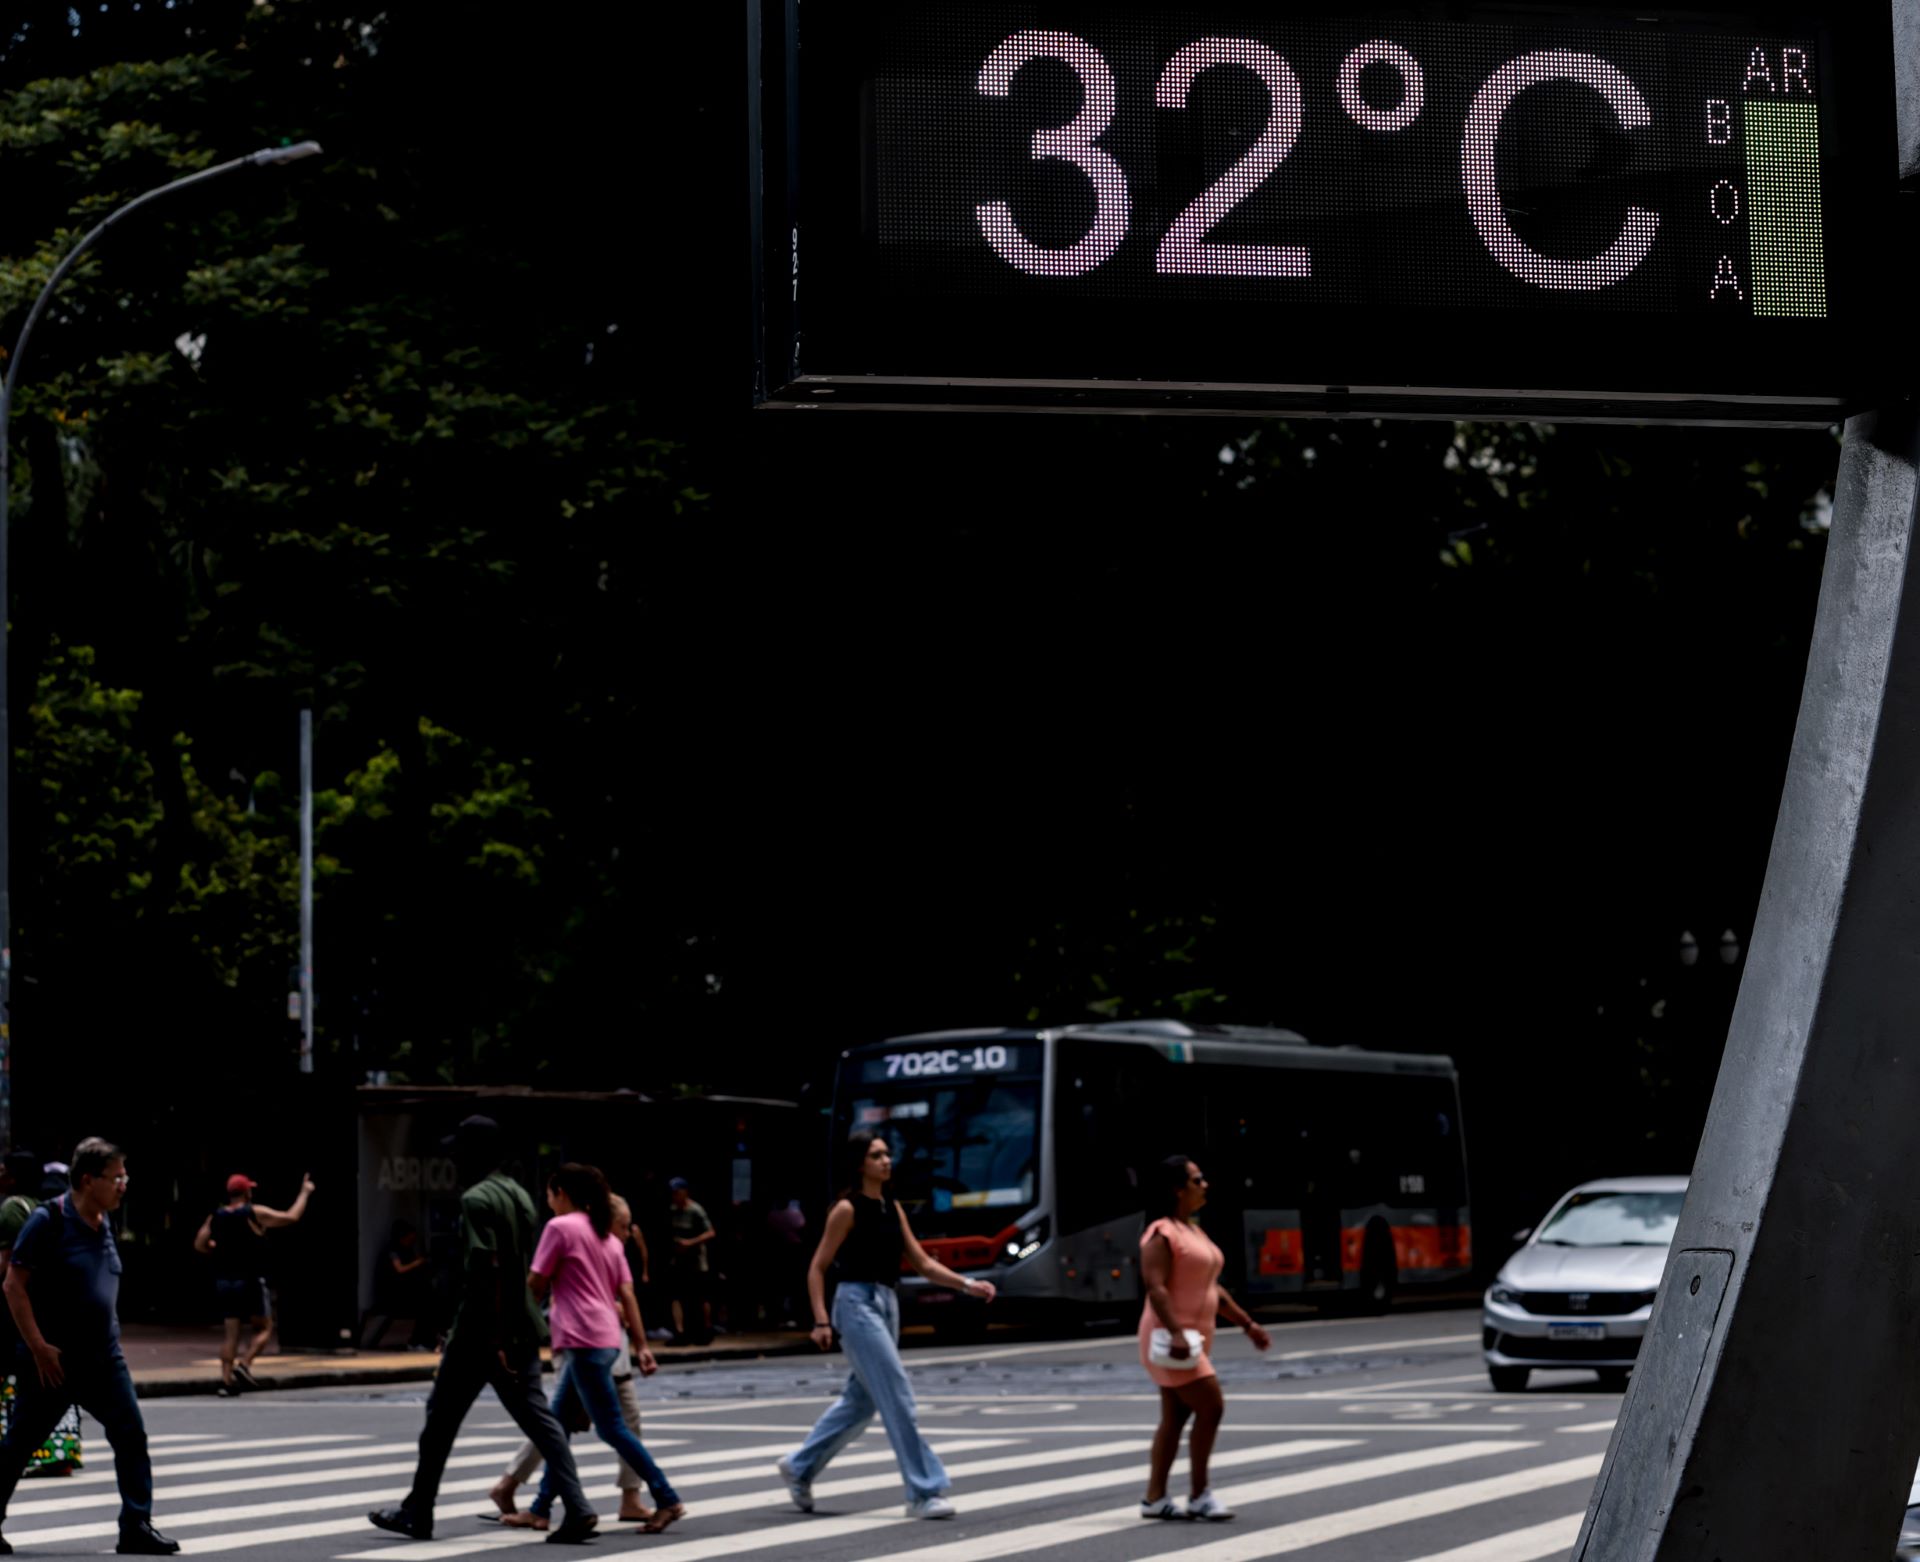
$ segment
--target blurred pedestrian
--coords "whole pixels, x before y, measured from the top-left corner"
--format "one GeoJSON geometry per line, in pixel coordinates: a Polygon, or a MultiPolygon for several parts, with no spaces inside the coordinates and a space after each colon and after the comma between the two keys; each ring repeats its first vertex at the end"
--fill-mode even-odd
{"type": "MultiPolygon", "coordinates": [[[[555,1215],[542,1233],[529,1282],[537,1294],[550,1294],[555,1363],[558,1377],[553,1403],[564,1428],[574,1424],[578,1412],[620,1457],[621,1519],[642,1523],[645,1533],[658,1533],[686,1515],[677,1495],[640,1440],[640,1410],[631,1380],[635,1364],[644,1377],[658,1369],[646,1339],[624,1244],[631,1227],[631,1210],[609,1190],[598,1169],[569,1162],[549,1178],[548,1202],[555,1215]],[[648,1510],[638,1497],[643,1480],[656,1505],[648,1510]]],[[[553,1496],[546,1478],[526,1513],[513,1512],[513,1493],[538,1461],[538,1450],[526,1448],[490,1493],[506,1526],[545,1529],[553,1496]]]]}
{"type": "Polygon", "coordinates": [[[360,1337],[362,1350],[376,1350],[395,1319],[405,1319],[412,1324],[408,1350],[431,1350],[435,1336],[435,1312],[431,1279],[417,1229],[406,1219],[396,1219],[375,1270],[374,1306],[361,1320],[360,1337]]]}
{"type": "Polygon", "coordinates": [[[671,1257],[672,1309],[676,1337],[704,1344],[711,1340],[713,1332],[710,1281],[711,1246],[716,1231],[704,1207],[693,1199],[687,1179],[676,1176],[669,1181],[671,1207],[669,1219],[674,1247],[671,1257]],[[695,1334],[696,1308],[699,1328],[695,1334]]]}
{"type": "Polygon", "coordinates": [[[315,1186],[310,1175],[303,1175],[301,1187],[291,1206],[284,1212],[252,1201],[257,1182],[242,1173],[233,1173],[226,1181],[227,1203],[209,1214],[194,1238],[194,1250],[213,1259],[216,1292],[225,1331],[221,1353],[222,1382],[216,1393],[222,1397],[236,1397],[242,1388],[258,1388],[251,1366],[271,1337],[273,1325],[266,1273],[265,1232],[299,1223],[315,1186]],[[244,1328],[254,1331],[244,1345],[240,1342],[244,1328]]]}
{"type": "Polygon", "coordinates": [[[1198,1214],[1206,1202],[1207,1182],[1198,1165],[1185,1155],[1173,1155],[1161,1163],[1159,1213],[1142,1235],[1141,1273],[1147,1296],[1138,1331],[1142,1365],[1159,1388],[1161,1412],[1151,1451],[1149,1484],[1139,1510],[1143,1518],[1231,1519],[1234,1515],[1209,1489],[1209,1460],[1224,1411],[1223,1393],[1211,1358],[1216,1315],[1225,1314],[1263,1353],[1271,1344],[1269,1333],[1216,1284],[1225,1260],[1220,1250],[1199,1226],[1198,1214]],[[1194,1423],[1189,1443],[1191,1494],[1183,1510],[1166,1493],[1183,1428],[1190,1416],[1194,1423]]]}
{"type": "Polygon", "coordinates": [[[464,1119],[444,1144],[453,1154],[462,1185],[460,1295],[428,1404],[412,1488],[400,1505],[368,1514],[375,1527],[423,1541],[432,1538],[434,1505],[445,1466],[461,1423],[482,1388],[491,1385],[505,1410],[544,1455],[567,1517],[547,1535],[548,1542],[583,1543],[592,1537],[598,1519],[584,1496],[568,1442],[540,1387],[540,1345],[545,1331],[526,1280],[535,1246],[535,1210],[524,1188],[501,1170],[505,1148],[498,1124],[477,1114],[464,1119]]]}
{"type": "MultiPolygon", "coordinates": [[[[0,1187],[5,1188],[0,1208],[0,1283],[4,1280],[13,1247],[26,1222],[44,1200],[39,1196],[44,1176],[43,1162],[31,1150],[9,1153],[0,1169],[0,1187]]],[[[70,1407],[44,1443],[35,1450],[24,1476],[65,1477],[83,1467],[80,1417],[77,1407],[70,1407]]],[[[0,1382],[0,1439],[8,1431],[19,1390],[19,1373],[9,1370],[0,1382]]],[[[19,1337],[6,1310],[0,1307],[0,1349],[10,1367],[18,1353],[19,1337]]]]}
{"type": "MultiPolygon", "coordinates": [[[[31,1213],[14,1244],[4,1284],[4,1296],[23,1344],[21,1383],[8,1433],[0,1448],[0,1522],[29,1460],[65,1415],[77,1405],[100,1422],[113,1452],[120,1502],[117,1553],[168,1556],[181,1548],[152,1525],[152,1475],[146,1430],[120,1342],[117,1308],[121,1263],[109,1215],[120,1207],[128,1181],[124,1153],[102,1138],[87,1138],[73,1153],[70,1191],[31,1213]]],[[[0,1555],[13,1548],[0,1538],[0,1555]]]]}
{"type": "Polygon", "coordinates": [[[780,1325],[789,1329],[798,1328],[804,1296],[807,1259],[805,1247],[806,1220],[799,1200],[791,1199],[770,1209],[766,1218],[771,1269],[777,1294],[776,1303],[780,1325]]]}
{"type": "Polygon", "coordinates": [[[849,1184],[832,1207],[807,1275],[816,1346],[830,1351],[837,1333],[853,1368],[842,1395],[815,1425],[800,1448],[776,1466],[797,1508],[813,1511],[812,1482],[832,1458],[865,1429],[878,1410],[907,1487],[907,1517],[933,1519],[952,1517],[955,1511],[944,1495],[950,1484],[944,1466],[919,1429],[913,1393],[898,1351],[899,1309],[897,1286],[903,1260],[927,1280],[991,1303],[997,1290],[989,1280],[965,1278],[928,1256],[913,1234],[904,1211],[888,1194],[893,1158],[884,1135],[862,1128],[847,1141],[849,1184]],[[829,1322],[825,1293],[828,1266],[833,1266],[839,1281],[829,1322]]]}

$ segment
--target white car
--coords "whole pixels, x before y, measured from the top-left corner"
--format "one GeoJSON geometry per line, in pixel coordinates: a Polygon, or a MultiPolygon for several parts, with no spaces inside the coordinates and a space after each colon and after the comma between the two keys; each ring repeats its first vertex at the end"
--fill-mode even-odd
{"type": "Polygon", "coordinates": [[[1534,1368],[1591,1367],[1608,1386],[1623,1386],[1637,1358],[1687,1189],[1687,1177],[1642,1177],[1603,1179],[1582,1184],[1564,1195],[1535,1230],[1518,1234],[1523,1243],[1501,1269],[1483,1302],[1483,1350],[1491,1382],[1499,1392],[1523,1390],[1534,1368]]]}

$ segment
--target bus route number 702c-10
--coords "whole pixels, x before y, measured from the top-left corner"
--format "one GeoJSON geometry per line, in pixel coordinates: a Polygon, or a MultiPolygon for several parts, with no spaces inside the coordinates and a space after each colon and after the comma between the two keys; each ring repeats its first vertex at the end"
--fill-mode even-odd
{"type": "Polygon", "coordinates": [[[882,1060],[886,1078],[915,1078],[1004,1072],[1011,1066],[1012,1052],[1003,1045],[980,1045],[967,1049],[951,1048],[936,1050],[886,1054],[882,1060]]]}

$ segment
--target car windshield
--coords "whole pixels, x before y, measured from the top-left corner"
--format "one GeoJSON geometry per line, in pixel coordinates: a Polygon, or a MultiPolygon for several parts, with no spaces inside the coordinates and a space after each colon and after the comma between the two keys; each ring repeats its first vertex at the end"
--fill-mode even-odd
{"type": "Polygon", "coordinates": [[[1039,1082],[973,1079],[866,1093],[852,1100],[852,1127],[879,1128],[886,1136],[895,1154],[894,1194],[907,1209],[916,1233],[922,1236],[987,1234],[1004,1229],[1037,1199],[1039,1082]]]}
{"type": "Polygon", "coordinates": [[[1670,1246],[1685,1196],[1682,1192],[1597,1191],[1572,1194],[1544,1223],[1538,1241],[1548,1245],[1583,1247],[1616,1246],[1670,1246]]]}

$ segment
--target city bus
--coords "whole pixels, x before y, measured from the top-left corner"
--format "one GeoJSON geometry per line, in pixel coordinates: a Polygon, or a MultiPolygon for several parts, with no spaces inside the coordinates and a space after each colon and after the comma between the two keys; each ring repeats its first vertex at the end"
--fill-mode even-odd
{"type": "MultiPolygon", "coordinates": [[[[1397,1292],[1463,1282],[1473,1268],[1468,1190],[1456,1071],[1447,1057],[1313,1045],[1287,1029],[1148,1020],[1036,1028],[969,1029],[908,1035],[842,1052],[834,1100],[834,1145],[862,1126],[883,1130],[895,1155],[894,1189],[926,1251],[960,1272],[992,1280],[1001,1293],[995,1316],[1046,1311],[1117,1314],[1139,1305],[1139,1242],[1159,1162],[1174,1152],[1192,1156],[1210,1179],[1203,1225],[1226,1256],[1222,1283],[1252,1303],[1323,1299],[1383,1310],[1397,1292]]],[[[961,1332],[984,1324],[981,1306],[906,1275],[901,1288],[904,1317],[961,1332]]]]}

